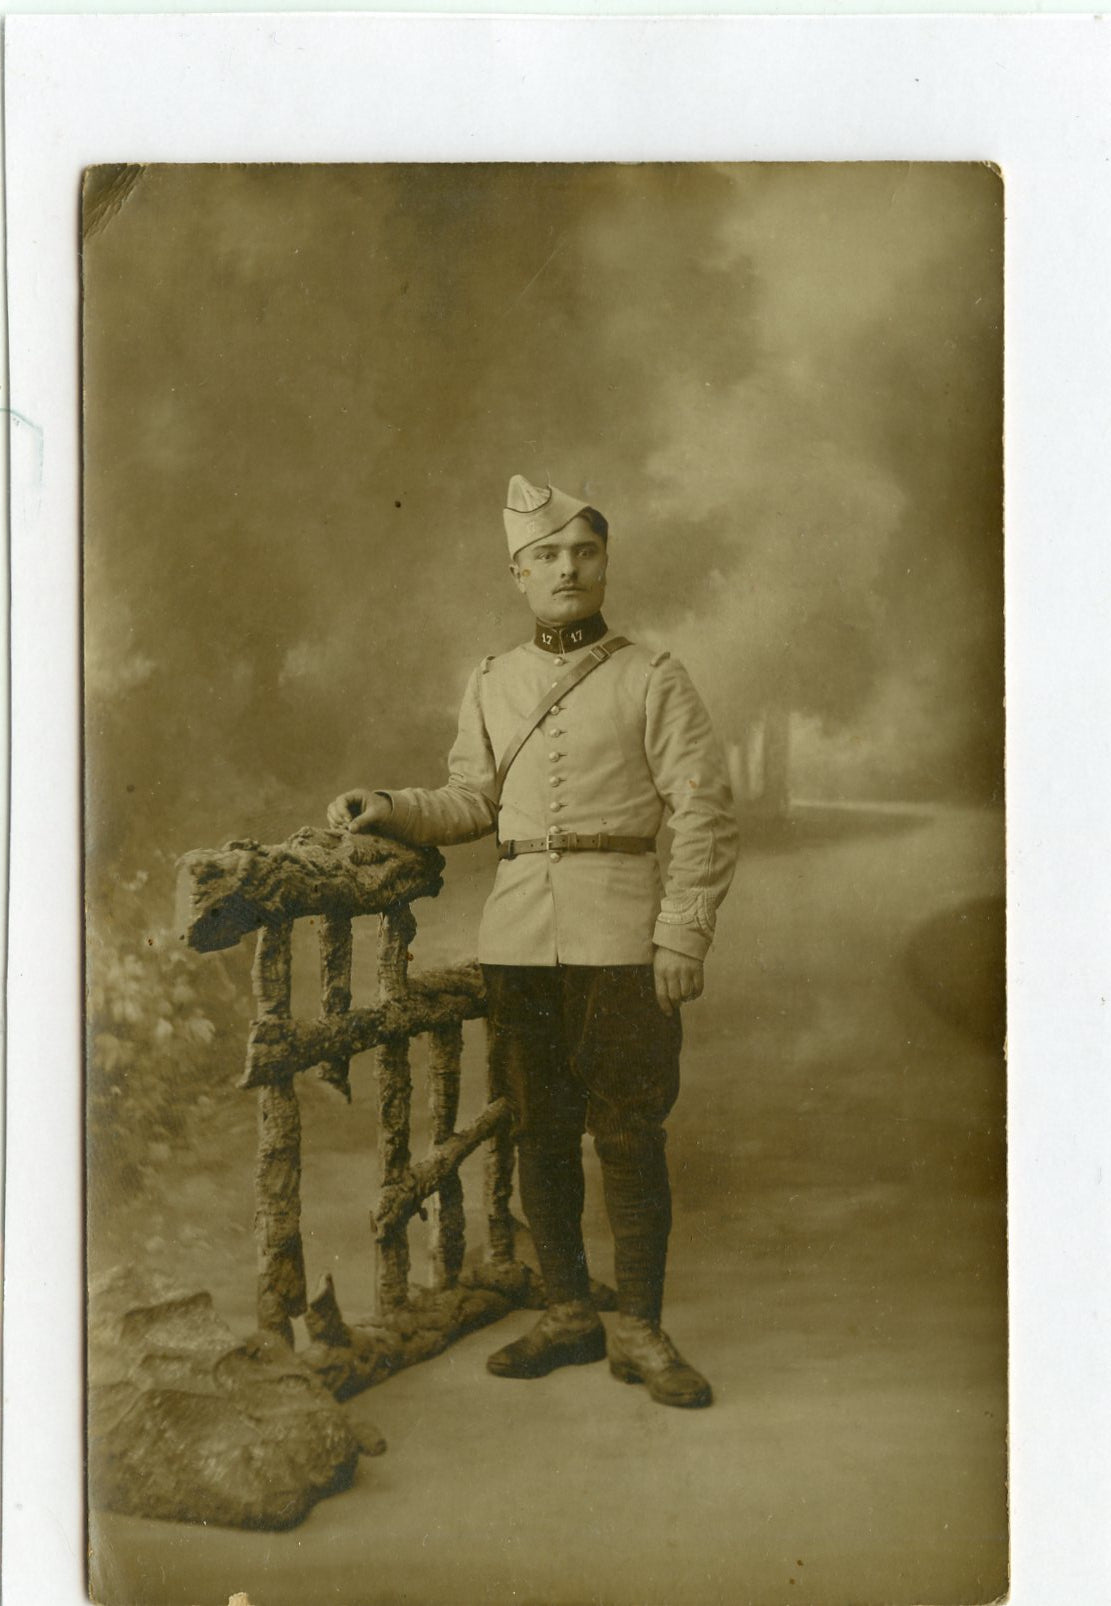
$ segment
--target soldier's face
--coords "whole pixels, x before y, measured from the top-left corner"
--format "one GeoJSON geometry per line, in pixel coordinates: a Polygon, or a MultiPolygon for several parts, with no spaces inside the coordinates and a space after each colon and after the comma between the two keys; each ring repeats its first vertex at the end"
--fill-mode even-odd
{"type": "Polygon", "coordinates": [[[587,618],[600,611],[604,599],[607,554],[605,544],[584,517],[576,517],[560,532],[524,547],[510,566],[515,581],[535,616],[544,623],[559,625],[587,618]]]}

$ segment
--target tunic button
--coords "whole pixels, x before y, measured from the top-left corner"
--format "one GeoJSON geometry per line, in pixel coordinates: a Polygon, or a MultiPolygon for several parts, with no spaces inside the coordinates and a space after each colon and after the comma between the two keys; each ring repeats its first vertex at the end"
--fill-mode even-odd
{"type": "Polygon", "coordinates": [[[558,666],[564,665],[566,661],[564,657],[560,656],[556,656],[554,659],[554,663],[558,666]]]}
{"type": "Polygon", "coordinates": [[[550,706],[549,710],[549,714],[554,716],[562,712],[562,707],[558,704],[550,706]]]}
{"type": "Polygon", "coordinates": [[[562,728],[556,727],[549,727],[547,734],[552,737],[557,737],[563,734],[562,728]]]}
{"type": "Polygon", "coordinates": [[[562,856],[560,852],[556,851],[552,851],[549,855],[551,862],[559,862],[562,856]]]}
{"type": "Polygon", "coordinates": [[[563,806],[561,802],[553,800],[549,806],[551,811],[559,811],[563,806]]]}
{"type": "Polygon", "coordinates": [[[549,752],[549,760],[554,762],[560,759],[563,755],[560,751],[554,750],[549,752]]]}
{"type": "Polygon", "coordinates": [[[549,777],[549,784],[552,786],[557,786],[562,783],[562,777],[557,775],[553,775],[549,777]]]}

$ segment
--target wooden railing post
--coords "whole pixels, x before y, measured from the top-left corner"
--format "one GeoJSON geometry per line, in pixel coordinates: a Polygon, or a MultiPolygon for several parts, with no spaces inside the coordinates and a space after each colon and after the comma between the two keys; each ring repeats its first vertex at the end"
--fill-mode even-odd
{"type": "MultiPolygon", "coordinates": [[[[325,915],[321,918],[320,936],[322,1008],[325,1016],[342,1016],[348,1012],[352,1003],[351,978],[353,939],[351,918],[325,915]]],[[[350,1059],[336,1058],[322,1062],[319,1068],[320,1077],[339,1090],[351,1102],[350,1059]]]]}
{"type": "MultiPolygon", "coordinates": [[[[438,1191],[429,1201],[432,1241],[432,1274],[434,1287],[444,1289],[455,1286],[463,1266],[466,1230],[462,1180],[456,1169],[445,1178],[438,1191]]],[[[442,1144],[453,1134],[458,1113],[461,1080],[462,1024],[457,1022],[430,1033],[429,1084],[432,1146],[442,1144]]]]}
{"type": "MultiPolygon", "coordinates": [[[[258,1089],[258,1140],[255,1178],[256,1208],[254,1220],[258,1271],[257,1304],[259,1327],[279,1334],[292,1346],[292,1317],[306,1311],[305,1269],[300,1224],[301,1126],[292,1068],[258,1089]]],[[[291,970],[291,922],[279,922],[260,929],[252,977],[258,1018],[288,1019],[290,1012],[291,970]]]]}
{"type": "MultiPolygon", "coordinates": [[[[402,1035],[384,1042],[378,1050],[378,1153],[381,1190],[385,1193],[405,1186],[410,1170],[410,1116],[411,1082],[408,1036],[402,1035]]],[[[403,998],[407,985],[409,944],[415,935],[416,923],[408,904],[402,904],[380,915],[378,938],[378,966],[380,1001],[384,1003],[403,998]]],[[[377,1239],[376,1294],[378,1315],[385,1316],[407,1304],[410,1261],[406,1220],[402,1221],[377,1239]]]]}

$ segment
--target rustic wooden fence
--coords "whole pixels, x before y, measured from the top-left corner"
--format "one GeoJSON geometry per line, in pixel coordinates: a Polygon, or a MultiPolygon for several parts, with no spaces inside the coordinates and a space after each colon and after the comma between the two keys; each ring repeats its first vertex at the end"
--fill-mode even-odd
{"type": "Polygon", "coordinates": [[[241,1087],[258,1090],[258,1143],[255,1175],[258,1325],[293,1343],[293,1318],[304,1315],[311,1342],[304,1353],[338,1395],[346,1395],[438,1350],[465,1331],[496,1319],[515,1305],[543,1303],[535,1274],[515,1260],[510,1201],[513,1159],[509,1109],[500,1088],[487,1085],[487,1103],[475,1120],[457,1132],[461,1077],[462,1023],[485,1015],[484,983],[477,963],[420,973],[409,969],[416,924],[410,903],[440,892],[444,859],[434,848],[415,848],[378,837],[304,828],[283,844],[233,841],[220,850],[188,852],[179,864],[178,927],[185,941],[200,953],[232,947],[250,932],[258,932],[253,977],[255,1008],[241,1087]],[[301,1129],[296,1077],[311,1070],[350,1099],[350,1061],[369,1048],[377,1051],[379,1195],[370,1215],[375,1259],[376,1310],[368,1322],[350,1327],[342,1318],[330,1276],[323,1277],[312,1300],[308,1299],[301,1225],[301,1129]],[[292,933],[295,920],[309,918],[319,927],[322,1009],[317,1019],[296,1018],[291,1013],[292,933]],[[484,1178],[486,1241],[482,1261],[464,1271],[466,1229],[460,1164],[483,1143],[486,1147],[484,1178]],[[371,915],[378,917],[378,999],[366,1007],[352,1006],[352,920],[371,915]],[[431,1147],[421,1159],[412,1158],[410,1042],[427,1035],[431,1147]],[[416,1215],[430,1221],[432,1286],[417,1289],[410,1282],[409,1225],[416,1215]]]}

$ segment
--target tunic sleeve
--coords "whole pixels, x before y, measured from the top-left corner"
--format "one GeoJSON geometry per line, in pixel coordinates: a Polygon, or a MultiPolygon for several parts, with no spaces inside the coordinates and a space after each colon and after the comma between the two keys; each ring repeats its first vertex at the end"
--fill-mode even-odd
{"type": "Polygon", "coordinates": [[[449,778],[446,785],[435,789],[410,788],[382,793],[391,800],[392,812],[382,829],[397,838],[415,844],[451,845],[480,838],[494,830],[498,811],[494,800],[496,766],[482,711],[479,689],[480,669],[470,676],[459,714],[458,732],[448,759],[449,778]]]}
{"type": "Polygon", "coordinates": [[[668,657],[652,667],[646,702],[646,751],[656,789],[664,803],[673,840],[665,889],[653,936],[654,943],[700,960],[705,956],[713,939],[717,910],[732,880],[738,849],[738,830],[724,757],[705,708],[684,667],[668,657]]]}

